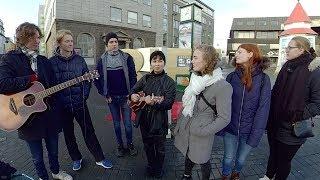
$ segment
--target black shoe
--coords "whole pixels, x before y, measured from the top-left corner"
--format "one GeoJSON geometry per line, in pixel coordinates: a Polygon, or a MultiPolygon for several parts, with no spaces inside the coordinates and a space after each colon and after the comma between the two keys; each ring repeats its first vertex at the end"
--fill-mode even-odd
{"type": "Polygon", "coordinates": [[[125,153],[125,149],[124,149],[123,145],[119,145],[116,150],[116,153],[117,157],[123,157],[125,153]]]}
{"type": "Polygon", "coordinates": [[[192,180],[192,176],[190,175],[188,176],[184,174],[181,178],[181,180],[192,180]]]}
{"type": "Polygon", "coordinates": [[[162,177],[164,173],[162,169],[161,171],[155,172],[154,177],[157,179],[163,178],[162,177]]]}
{"type": "Polygon", "coordinates": [[[128,145],[128,149],[131,156],[136,156],[137,154],[137,150],[132,143],[128,145]]]}
{"type": "Polygon", "coordinates": [[[147,165],[145,169],[145,172],[146,176],[151,177],[153,177],[155,174],[154,169],[149,165],[147,165]]]}

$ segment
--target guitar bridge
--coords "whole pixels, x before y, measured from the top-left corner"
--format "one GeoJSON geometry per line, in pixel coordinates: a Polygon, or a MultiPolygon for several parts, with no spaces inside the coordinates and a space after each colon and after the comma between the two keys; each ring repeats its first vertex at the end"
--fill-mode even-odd
{"type": "Polygon", "coordinates": [[[9,108],[15,115],[19,115],[18,114],[17,108],[13,99],[14,98],[10,98],[9,107],[9,108]]]}

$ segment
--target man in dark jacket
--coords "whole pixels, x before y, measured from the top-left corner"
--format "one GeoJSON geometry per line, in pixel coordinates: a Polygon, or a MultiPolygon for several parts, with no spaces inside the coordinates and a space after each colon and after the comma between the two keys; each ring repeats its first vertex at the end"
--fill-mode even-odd
{"type": "Polygon", "coordinates": [[[124,124],[127,141],[127,146],[131,155],[133,156],[137,154],[137,151],[134,147],[132,140],[132,131],[131,114],[131,110],[127,103],[128,99],[128,95],[131,89],[137,81],[135,66],[132,56],[118,49],[118,38],[116,34],[110,31],[105,37],[105,41],[107,50],[101,57],[98,61],[97,65],[97,69],[100,75],[100,79],[94,82],[98,90],[99,94],[105,97],[108,104],[111,112],[114,125],[114,128],[118,144],[118,147],[116,152],[118,157],[124,156],[124,149],[122,137],[121,128],[120,122],[122,117],[124,124]]]}
{"type": "MultiPolygon", "coordinates": [[[[82,156],[78,148],[74,132],[74,127],[73,120],[75,118],[80,127],[87,146],[89,150],[93,155],[97,164],[105,168],[111,168],[113,163],[105,158],[102,149],[96,136],[94,130],[86,101],[89,96],[91,85],[87,80],[81,83],[65,89],[58,93],[58,100],[61,106],[63,106],[63,128],[66,145],[70,156],[73,161],[73,170],[76,171],[81,169],[82,156]]],[[[80,56],[75,53],[73,47],[73,39],[71,31],[67,30],[60,30],[57,34],[57,42],[58,46],[53,57],[50,58],[57,82],[58,83],[62,83],[75,78],[79,77],[88,72],[88,68],[83,57],[80,56]]]]}
{"type": "MultiPolygon", "coordinates": [[[[0,94],[14,94],[28,89],[32,84],[32,82],[36,80],[42,83],[46,89],[54,85],[54,76],[53,71],[49,62],[45,57],[38,54],[38,50],[41,36],[42,36],[40,29],[35,25],[27,22],[20,25],[16,30],[16,38],[17,48],[4,55],[0,63],[0,94]]],[[[43,152],[42,139],[44,139],[46,143],[46,148],[48,152],[49,163],[51,172],[54,179],[72,180],[72,177],[63,171],[59,171],[58,152],[58,134],[61,130],[60,124],[57,120],[58,109],[56,105],[54,96],[47,98],[49,107],[46,111],[35,113],[32,114],[23,126],[18,129],[19,137],[27,142],[29,147],[38,176],[42,179],[49,179],[43,160],[43,152]]]]}

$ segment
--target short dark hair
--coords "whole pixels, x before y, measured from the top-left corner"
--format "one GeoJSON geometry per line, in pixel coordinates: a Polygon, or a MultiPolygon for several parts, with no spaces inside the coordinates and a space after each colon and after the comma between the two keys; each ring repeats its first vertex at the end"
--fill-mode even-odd
{"type": "Polygon", "coordinates": [[[111,38],[116,38],[118,41],[118,37],[117,34],[113,32],[110,32],[104,36],[104,39],[106,46],[111,38]]]}
{"type": "Polygon", "coordinates": [[[24,22],[17,27],[16,32],[16,42],[18,47],[24,46],[28,43],[29,39],[35,35],[35,34],[37,30],[41,39],[43,36],[39,27],[34,24],[28,22],[24,22]]]}
{"type": "Polygon", "coordinates": [[[157,51],[152,52],[150,56],[150,64],[152,60],[152,59],[158,56],[161,58],[159,59],[162,59],[166,64],[166,59],[164,53],[161,51],[157,50],[157,51]]]}

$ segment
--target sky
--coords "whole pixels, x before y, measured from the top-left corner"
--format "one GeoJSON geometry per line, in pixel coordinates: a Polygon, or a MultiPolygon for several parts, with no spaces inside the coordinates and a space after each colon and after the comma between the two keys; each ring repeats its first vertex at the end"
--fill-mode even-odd
{"type": "MultiPolygon", "coordinates": [[[[229,33],[231,26],[233,17],[262,17],[285,16],[289,16],[296,4],[298,0],[201,0],[215,10],[215,34],[214,47],[219,48],[226,49],[227,38],[229,37],[229,33]]],[[[27,21],[37,24],[38,18],[38,10],[39,4],[43,2],[43,0],[0,0],[0,19],[4,22],[5,35],[12,38],[15,32],[15,28],[20,24],[27,21]]],[[[300,2],[309,16],[320,16],[320,0],[300,0],[300,2]]]]}

